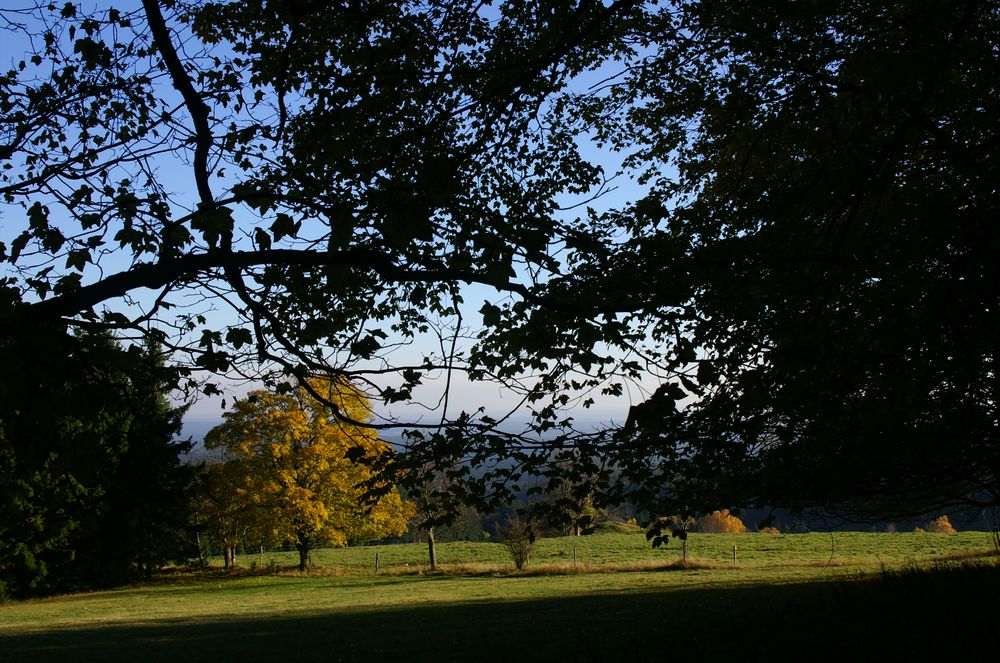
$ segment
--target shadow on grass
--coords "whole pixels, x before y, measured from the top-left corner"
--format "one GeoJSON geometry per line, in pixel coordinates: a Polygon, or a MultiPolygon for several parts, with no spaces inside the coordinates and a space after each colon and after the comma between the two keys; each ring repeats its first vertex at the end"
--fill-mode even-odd
{"type": "Polygon", "coordinates": [[[846,581],[611,594],[527,601],[423,605],[365,611],[172,621],[0,636],[0,661],[96,661],[257,660],[547,660],[699,660],[729,658],[745,660],[798,658],[802,660],[869,660],[886,655],[891,660],[992,660],[988,647],[994,646],[1000,591],[1000,567],[970,566],[926,572],[909,572],[846,581]]]}
{"type": "MultiPolygon", "coordinates": [[[[232,571],[210,569],[191,571],[171,571],[130,586],[132,590],[167,591],[172,595],[201,594],[217,589],[235,593],[246,592],[266,591],[270,588],[254,584],[255,579],[280,578],[284,581],[301,581],[312,586],[318,581],[329,580],[331,588],[344,587],[370,587],[374,584],[387,585],[412,584],[416,575],[420,580],[443,579],[454,579],[456,575],[434,574],[404,574],[354,575],[344,572],[299,572],[291,569],[277,573],[259,572],[255,570],[239,569],[232,571]]],[[[58,600],[59,597],[47,597],[47,600],[58,600]]]]}

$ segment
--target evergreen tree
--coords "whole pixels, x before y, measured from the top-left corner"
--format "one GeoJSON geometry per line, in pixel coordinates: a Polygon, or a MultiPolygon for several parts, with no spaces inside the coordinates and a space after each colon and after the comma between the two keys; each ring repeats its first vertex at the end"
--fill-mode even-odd
{"type": "Polygon", "coordinates": [[[0,536],[0,593],[18,597],[127,582],[164,561],[182,556],[175,546],[186,518],[185,491],[192,470],[179,464],[180,454],[188,448],[187,443],[173,443],[183,409],[171,407],[166,400],[170,373],[156,357],[155,348],[124,348],[104,334],[70,335],[64,329],[34,327],[27,333],[7,336],[0,345],[0,536]]]}
{"type": "Polygon", "coordinates": [[[189,531],[189,503],[188,488],[192,485],[194,468],[181,462],[181,456],[191,449],[191,441],[174,441],[181,429],[181,419],[187,407],[173,407],[167,398],[171,377],[170,369],[165,368],[158,347],[148,343],[137,357],[136,370],[123,385],[125,410],[125,448],[110,472],[102,502],[101,516],[91,541],[83,548],[93,559],[89,575],[95,585],[119,584],[140,576],[148,578],[156,567],[172,561],[183,561],[196,555],[189,531]]]}

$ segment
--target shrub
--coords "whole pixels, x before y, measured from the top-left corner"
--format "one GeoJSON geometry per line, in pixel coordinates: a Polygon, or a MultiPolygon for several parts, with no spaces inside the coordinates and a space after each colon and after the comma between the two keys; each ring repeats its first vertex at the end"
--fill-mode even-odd
{"type": "Polygon", "coordinates": [[[944,533],[949,534],[956,533],[956,530],[951,523],[947,515],[942,515],[927,523],[926,530],[927,532],[938,533],[944,533]]]}
{"type": "Polygon", "coordinates": [[[531,556],[536,538],[535,528],[533,524],[516,519],[508,518],[506,522],[498,526],[498,532],[506,549],[509,553],[517,570],[523,570],[531,556]]]}
{"type": "Polygon", "coordinates": [[[771,534],[776,535],[781,533],[777,527],[769,526],[768,527],[764,527],[759,530],[760,533],[765,534],[771,534]]]}
{"type": "Polygon", "coordinates": [[[698,521],[698,531],[705,533],[743,533],[748,530],[740,518],[730,513],[729,509],[723,509],[701,517],[698,521]]]}

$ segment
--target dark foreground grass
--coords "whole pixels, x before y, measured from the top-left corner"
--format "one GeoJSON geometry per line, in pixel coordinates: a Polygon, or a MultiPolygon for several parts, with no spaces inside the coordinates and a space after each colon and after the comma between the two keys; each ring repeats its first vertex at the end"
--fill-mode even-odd
{"type": "Polygon", "coordinates": [[[750,660],[996,660],[1000,571],[996,565],[981,564],[779,585],[693,586],[670,590],[617,592],[512,601],[434,603],[321,612],[172,620],[150,623],[0,634],[0,661],[167,661],[190,660],[253,661],[371,660],[501,661],[750,660]]]}

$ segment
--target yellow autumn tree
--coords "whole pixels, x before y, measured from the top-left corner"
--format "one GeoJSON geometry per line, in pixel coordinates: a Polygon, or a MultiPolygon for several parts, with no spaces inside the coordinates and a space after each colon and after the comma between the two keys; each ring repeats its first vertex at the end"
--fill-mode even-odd
{"type": "Polygon", "coordinates": [[[727,509],[720,510],[722,511],[717,510],[698,519],[698,529],[703,533],[743,533],[747,531],[746,526],[739,517],[733,514],[727,509]]]}
{"type": "Polygon", "coordinates": [[[954,534],[957,530],[955,529],[947,515],[942,515],[927,523],[926,530],[928,532],[937,533],[954,534]]]}
{"type": "MultiPolygon", "coordinates": [[[[391,448],[369,428],[345,423],[302,388],[286,395],[257,390],[235,403],[233,409],[225,414],[223,423],[210,431],[205,440],[206,448],[222,450],[233,489],[234,508],[242,512],[252,512],[266,539],[293,542],[299,553],[299,568],[304,570],[311,563],[311,551],[319,542],[345,546],[349,540],[368,539],[405,533],[411,509],[394,487],[380,492],[381,496],[374,504],[365,498],[363,483],[372,481],[371,463],[391,453],[391,448]]],[[[360,391],[345,380],[310,380],[310,386],[336,406],[343,418],[364,423],[369,417],[368,402],[360,391]]]]}

